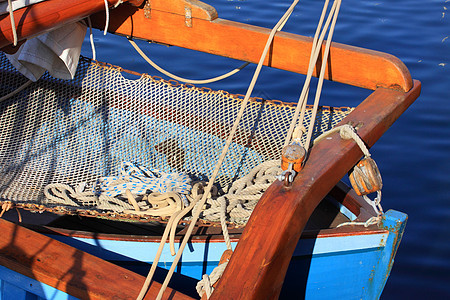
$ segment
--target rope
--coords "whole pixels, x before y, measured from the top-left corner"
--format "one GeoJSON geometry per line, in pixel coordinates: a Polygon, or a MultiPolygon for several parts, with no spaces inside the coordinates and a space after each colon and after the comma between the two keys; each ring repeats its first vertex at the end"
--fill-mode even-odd
{"type": "Polygon", "coordinates": [[[104,35],[106,35],[108,30],[109,24],[109,18],[110,20],[109,12],[109,8],[108,1],[106,0],[104,0],[105,8],[106,17],[104,31],[104,35]]]}
{"type": "Polygon", "coordinates": [[[227,207],[226,203],[225,198],[221,197],[220,204],[220,220],[222,231],[227,248],[227,249],[232,250],[231,241],[229,235],[228,229],[226,221],[226,213],[227,207]]]}
{"type": "Polygon", "coordinates": [[[365,156],[366,157],[370,157],[371,155],[363,140],[361,139],[357,133],[355,128],[348,124],[338,126],[325,132],[319,136],[314,140],[314,144],[315,144],[324,139],[330,135],[336,132],[339,132],[342,139],[353,139],[357,144],[358,145],[365,156]]]}
{"type": "Polygon", "coordinates": [[[7,201],[9,202],[4,202],[1,207],[0,218],[2,217],[4,213],[8,211],[12,208],[13,208],[13,206],[12,202],[11,202],[7,201]]]}
{"type": "Polygon", "coordinates": [[[363,195],[363,197],[366,201],[368,203],[374,208],[374,210],[377,214],[379,216],[383,214],[383,210],[381,204],[381,191],[377,191],[377,196],[373,201],[369,199],[367,195],[363,195]]]}
{"type": "Polygon", "coordinates": [[[90,17],[88,15],[87,19],[89,28],[89,36],[90,42],[92,53],[92,60],[96,60],[96,51],[94,41],[92,29],[92,25],[90,17]]]}
{"type": "MultiPolygon", "coordinates": [[[[156,254],[150,270],[142,287],[137,299],[143,299],[146,293],[151,282],[155,272],[163,250],[165,244],[170,232],[171,234],[170,241],[171,253],[173,255],[175,255],[174,244],[174,239],[176,226],[179,220],[192,210],[195,211],[198,206],[198,202],[201,197],[201,193],[194,198],[193,197],[189,207],[185,208],[182,212],[174,214],[169,220],[162,237],[156,254]]],[[[198,191],[199,186],[195,184],[193,190],[198,191]]]]}
{"type": "Polygon", "coordinates": [[[379,224],[381,217],[379,216],[375,217],[373,217],[369,218],[366,222],[345,222],[340,224],[336,226],[336,228],[340,228],[341,227],[350,225],[359,226],[363,226],[367,228],[368,227],[372,225],[379,224]]]}
{"type": "MultiPolygon", "coordinates": [[[[326,0],[322,12],[316,31],[313,42],[307,76],[291,123],[285,140],[285,146],[290,143],[296,125],[298,122],[300,127],[297,131],[297,134],[303,131],[302,129],[306,106],[312,75],[320,53],[326,32],[331,23],[323,57],[324,57],[321,68],[319,78],[314,104],[306,141],[304,146],[306,151],[308,151],[314,127],[315,119],[317,114],[318,104],[323,84],[323,81],[333,34],[339,11],[341,0],[335,0],[330,10],[328,17],[322,30],[320,30],[322,26],[329,3],[329,0],[326,0]],[[298,118],[300,111],[301,110],[300,118],[298,118]]],[[[300,140],[301,136],[294,137],[296,143],[300,140]]]]}
{"type": "Polygon", "coordinates": [[[13,39],[13,46],[17,46],[18,42],[17,32],[16,29],[14,17],[14,12],[12,4],[12,0],[8,0],[8,6],[10,19],[11,23],[13,39]]]}
{"type": "MultiPolygon", "coordinates": [[[[324,133],[319,136],[314,140],[314,145],[334,133],[339,132],[341,139],[353,139],[359,147],[363,153],[366,158],[371,156],[371,155],[363,140],[359,136],[356,131],[357,130],[350,125],[346,124],[341,126],[336,127],[324,133]]],[[[374,224],[378,224],[381,219],[383,214],[383,210],[381,204],[381,198],[382,194],[381,191],[377,191],[377,196],[374,200],[370,200],[370,199],[367,195],[363,195],[363,199],[370,205],[372,206],[377,216],[369,218],[366,222],[346,222],[338,225],[337,228],[348,225],[362,225],[366,227],[374,224]]]]}
{"type": "Polygon", "coordinates": [[[188,197],[192,188],[190,179],[188,175],[181,173],[164,173],[159,170],[136,165],[129,162],[123,162],[119,169],[120,176],[103,177],[94,182],[92,191],[85,191],[86,183],[79,184],[76,189],[68,185],[59,183],[51,184],[47,185],[44,189],[44,193],[49,203],[69,205],[77,207],[82,206],[97,206],[98,209],[108,208],[117,211],[142,215],[162,216],[169,216],[182,209],[190,204],[188,197]],[[130,203],[127,203],[118,198],[125,195],[130,203]],[[135,199],[135,195],[140,198],[140,203],[135,199]],[[151,194],[147,195],[150,190],[151,194]]]}
{"type": "Polygon", "coordinates": [[[130,43],[141,56],[143,58],[154,68],[165,75],[173,79],[187,83],[196,84],[204,84],[211,83],[224,79],[233,75],[241,70],[249,64],[248,62],[247,62],[243,64],[239,67],[225,74],[209,79],[200,80],[196,80],[186,79],[173,74],[160,67],[147,56],[146,55],[133,40],[129,39],[128,40],[130,43]]]}
{"type": "MultiPolygon", "coordinates": [[[[254,208],[264,192],[276,179],[281,172],[280,164],[278,160],[271,160],[263,163],[255,167],[245,176],[234,182],[227,194],[221,196],[216,200],[208,198],[207,203],[208,207],[202,213],[201,218],[213,222],[221,221],[222,229],[226,228],[226,214],[230,215],[228,221],[237,224],[245,224],[248,220],[254,208]]],[[[223,230],[225,240],[227,240],[227,230],[223,230]]]]}
{"type": "Polygon", "coordinates": [[[213,286],[221,277],[225,269],[228,264],[228,262],[219,265],[215,268],[213,270],[210,275],[205,274],[202,276],[202,280],[199,281],[196,286],[197,293],[198,293],[201,298],[205,292],[208,300],[214,290],[213,286]]]}
{"type": "Polygon", "coordinates": [[[307,137],[305,145],[305,150],[308,151],[312,137],[314,126],[315,121],[317,113],[319,101],[322,89],[324,77],[328,59],[331,42],[341,3],[341,0],[336,0],[333,5],[330,11],[329,16],[325,25],[327,28],[332,15],[333,18],[326,43],[323,62],[321,66],[321,69],[318,84],[316,91],[314,105],[309,127],[308,130],[307,137]]]}
{"type": "MultiPolygon", "coordinates": [[[[241,104],[240,110],[238,114],[231,130],[229,136],[220,156],[203,195],[198,204],[201,208],[205,204],[208,195],[218,174],[223,161],[230,146],[233,138],[248,102],[252,92],[266,56],[275,35],[279,27],[284,24],[285,20],[289,17],[299,0],[295,0],[286,12],[272,30],[267,41],[262,55],[256,69],[244,99],[241,104]]],[[[173,274],[185,247],[191,235],[200,214],[200,210],[194,210],[191,222],[185,235],[178,251],[158,294],[157,299],[161,299],[164,292],[173,274]]]]}
{"type": "MultiPolygon", "coordinates": [[[[125,193],[127,189],[135,195],[140,195],[147,194],[148,190],[159,193],[176,192],[183,195],[189,194],[191,189],[191,179],[187,174],[181,173],[165,173],[155,169],[136,165],[129,162],[123,162],[119,170],[120,175],[118,176],[104,177],[97,180],[96,185],[96,189],[98,193],[104,193],[108,196],[114,197],[125,193]]],[[[183,198],[183,202],[188,205],[187,199],[183,198]]]]}

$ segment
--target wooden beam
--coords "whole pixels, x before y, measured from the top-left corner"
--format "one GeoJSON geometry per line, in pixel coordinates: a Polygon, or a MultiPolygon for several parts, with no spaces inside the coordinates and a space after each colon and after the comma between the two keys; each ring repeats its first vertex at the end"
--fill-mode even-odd
{"type": "MultiPolygon", "coordinates": [[[[16,25],[16,29],[19,41],[32,37],[51,30],[66,24],[78,21],[94,13],[104,10],[105,6],[104,0],[53,0],[42,2],[26,7],[14,11],[14,17],[16,25]]],[[[9,14],[4,14],[0,16],[0,49],[13,43],[12,26],[10,19],[9,14]]],[[[120,0],[108,0],[109,6],[114,6],[120,0]]],[[[132,0],[131,2],[135,5],[143,4],[141,0],[132,0]]],[[[130,3],[129,7],[133,7],[130,3]]]]}
{"type": "MultiPolygon", "coordinates": [[[[58,289],[80,299],[136,299],[144,282],[144,277],[94,256],[16,224],[0,219],[0,264],[14,271],[58,289]]],[[[170,288],[163,295],[163,299],[193,299],[170,288]]],[[[145,299],[155,299],[161,285],[153,281],[145,299]]]]}
{"type": "MultiPolygon", "coordinates": [[[[271,29],[259,27],[217,18],[210,7],[197,5],[197,11],[202,7],[205,11],[202,15],[199,11],[191,19],[191,27],[186,25],[186,15],[179,5],[188,7],[191,1],[181,0],[152,0],[149,8],[138,8],[127,5],[123,5],[116,9],[111,11],[111,19],[109,30],[112,33],[181,47],[255,63],[259,60],[271,29]]],[[[374,90],[379,87],[393,88],[408,92],[412,86],[412,80],[408,70],[402,62],[394,56],[375,51],[345,45],[337,43],[332,43],[327,71],[325,78],[334,81],[374,90]]],[[[308,66],[312,42],[311,38],[284,32],[278,32],[264,65],[289,71],[306,74],[308,66]]],[[[105,20],[104,14],[99,13],[91,17],[94,27],[103,28],[105,20]]],[[[320,60],[316,66],[316,71],[320,69],[320,60]]]]}
{"type": "MultiPolygon", "coordinates": [[[[329,139],[323,140],[313,147],[305,167],[296,177],[291,187],[285,187],[282,182],[278,181],[271,185],[260,200],[247,224],[233,255],[211,299],[276,299],[280,292],[286,271],[295,248],[305,225],[316,206],[323,198],[356,163],[362,156],[362,152],[353,140],[342,140],[337,132],[329,139]]],[[[359,135],[369,147],[373,145],[391,125],[420,94],[421,83],[415,80],[413,89],[409,93],[380,88],[373,93],[340,123],[344,124],[350,122],[364,124],[358,131],[359,135]]]]}
{"type": "Polygon", "coordinates": [[[164,12],[173,14],[182,15],[186,18],[186,17],[211,21],[217,18],[218,16],[217,12],[214,7],[200,1],[196,0],[155,0],[147,1],[146,8],[149,12],[147,18],[151,18],[151,13],[156,11],[160,12],[164,12]]]}

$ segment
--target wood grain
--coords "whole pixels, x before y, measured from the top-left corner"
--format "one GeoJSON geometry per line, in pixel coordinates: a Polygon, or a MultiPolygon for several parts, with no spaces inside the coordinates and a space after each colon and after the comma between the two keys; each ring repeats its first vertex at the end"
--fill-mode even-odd
{"type": "MultiPolygon", "coordinates": [[[[166,1],[160,0],[151,0],[150,17],[145,17],[145,9],[124,5],[112,11],[109,31],[116,34],[167,44],[255,63],[259,60],[271,29],[269,29],[212,17],[208,18],[199,13],[200,18],[192,17],[192,28],[185,25],[186,18],[184,13],[174,2],[180,1],[171,1],[165,10],[153,9],[165,6],[166,1]]],[[[412,80],[408,70],[402,62],[392,55],[337,43],[332,43],[325,78],[331,80],[374,90],[379,87],[393,88],[408,91],[412,86],[412,80]]],[[[278,32],[275,37],[272,46],[264,64],[276,68],[303,74],[307,72],[312,44],[311,38],[284,32],[278,32]]],[[[100,13],[92,16],[93,26],[102,29],[105,21],[104,14],[100,13]]],[[[313,76],[317,76],[317,70],[320,70],[321,62],[320,56],[313,76]]],[[[209,10],[205,15],[212,14],[209,10]]]]}
{"type": "MultiPolygon", "coordinates": [[[[342,140],[337,132],[329,139],[323,140],[313,147],[305,167],[296,177],[291,187],[287,188],[279,181],[273,183],[264,194],[255,209],[246,227],[231,259],[211,299],[276,299],[281,289],[286,271],[295,248],[305,225],[313,211],[321,200],[362,156],[362,152],[353,140],[342,140]]],[[[415,80],[413,89],[408,93],[380,88],[373,93],[348,116],[343,120],[342,124],[350,122],[364,124],[357,132],[369,147],[373,145],[392,124],[418,96],[420,92],[421,83],[415,80]]]]}
{"type": "MultiPolygon", "coordinates": [[[[62,25],[78,21],[94,13],[104,10],[105,6],[104,0],[53,0],[42,2],[26,7],[14,11],[14,16],[18,40],[24,40],[56,28],[62,25]]],[[[9,14],[0,15],[0,49],[13,43],[12,27],[9,14]]],[[[110,7],[116,4],[119,0],[108,0],[110,7]]]]}
{"type": "MultiPolygon", "coordinates": [[[[136,299],[144,282],[144,277],[67,245],[16,224],[0,219],[0,264],[12,270],[56,288],[80,299],[136,299]]],[[[193,299],[169,288],[164,294],[163,299],[193,299]]],[[[145,299],[155,299],[161,285],[157,282],[153,282],[145,299]]]]}

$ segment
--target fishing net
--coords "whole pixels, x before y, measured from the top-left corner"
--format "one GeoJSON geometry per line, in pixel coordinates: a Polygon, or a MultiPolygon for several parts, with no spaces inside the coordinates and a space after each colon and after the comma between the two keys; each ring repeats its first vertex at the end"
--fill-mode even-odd
{"type": "MultiPolygon", "coordinates": [[[[14,96],[0,103],[0,196],[2,201],[12,202],[17,206],[33,210],[45,210],[67,214],[79,214],[114,218],[148,220],[155,219],[149,216],[138,216],[123,211],[131,207],[127,200],[119,199],[109,201],[111,205],[101,205],[95,201],[71,201],[57,203],[50,201],[44,194],[45,186],[62,183],[75,187],[93,188],[100,178],[118,175],[125,162],[154,169],[164,174],[183,173],[192,180],[208,180],[227,138],[242,101],[242,96],[178,83],[143,74],[137,80],[125,79],[122,68],[81,58],[75,79],[66,81],[53,78],[47,74],[14,96]]],[[[232,183],[246,174],[254,167],[268,160],[278,159],[295,108],[294,104],[253,98],[248,106],[222,166],[216,184],[218,190],[224,194],[232,183]]],[[[0,84],[0,95],[5,95],[15,90],[27,80],[9,64],[5,56],[1,53],[0,84]]],[[[320,107],[315,126],[315,136],[331,128],[345,117],[353,109],[345,108],[320,107]]],[[[309,122],[310,112],[308,108],[305,123],[309,122]]]]}

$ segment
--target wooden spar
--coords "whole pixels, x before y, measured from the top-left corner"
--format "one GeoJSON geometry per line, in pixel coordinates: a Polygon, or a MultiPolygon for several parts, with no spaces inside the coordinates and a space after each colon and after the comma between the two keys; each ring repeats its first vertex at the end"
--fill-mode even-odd
{"type": "MultiPolygon", "coordinates": [[[[19,41],[25,39],[38,35],[56,28],[62,25],[78,21],[92,14],[105,9],[105,5],[104,0],[53,0],[42,2],[26,7],[14,11],[14,16],[18,38],[19,41]]],[[[0,15],[0,49],[13,43],[12,27],[9,14],[0,15]]],[[[138,5],[142,4],[143,0],[129,0],[132,5],[138,5]]],[[[119,0],[107,0],[110,7],[116,5],[119,0]]]]}
{"type": "MultiPolygon", "coordinates": [[[[110,11],[109,31],[113,33],[177,46],[251,62],[258,62],[270,31],[269,29],[249,25],[217,18],[217,12],[210,6],[195,0],[152,0],[146,8],[133,6],[141,4],[143,0],[133,0],[110,11]]],[[[331,80],[374,90],[378,87],[393,88],[408,91],[412,86],[412,79],[405,65],[394,56],[378,52],[345,45],[333,42],[330,52],[330,58],[325,78],[331,80]]],[[[53,29],[64,24],[77,21],[105,9],[103,0],[53,0],[39,3],[14,11],[19,41],[53,29]]],[[[279,32],[275,37],[271,50],[264,65],[289,71],[306,74],[308,66],[312,39],[294,34],[279,32]]],[[[7,13],[0,17],[0,48],[10,45],[13,41],[11,23],[7,13]]],[[[103,29],[105,25],[105,15],[103,12],[92,16],[93,26],[103,29]]],[[[110,6],[116,4],[117,0],[108,0],[110,6]]],[[[315,68],[320,71],[320,60],[315,68]]]]}
{"type": "MultiPolygon", "coordinates": [[[[269,34],[270,29],[230,21],[218,18],[214,8],[198,1],[192,0],[151,0],[149,5],[139,8],[124,4],[111,11],[111,18],[109,29],[111,33],[177,46],[254,63],[258,62],[269,34]]],[[[394,56],[379,52],[345,45],[337,43],[332,43],[327,71],[325,78],[331,80],[360,87],[374,90],[379,87],[399,89],[406,92],[412,88],[412,80],[408,70],[402,62],[394,56]]],[[[278,32],[275,37],[272,46],[264,65],[276,68],[303,74],[307,73],[312,42],[311,38],[284,32],[278,32]]],[[[102,12],[91,17],[94,27],[102,29],[106,19],[102,12]]],[[[320,62],[317,63],[315,77],[320,69],[320,62]]]]}
{"type": "MultiPolygon", "coordinates": [[[[2,234],[0,240],[0,264],[14,271],[49,285],[80,299],[135,299],[139,293],[145,278],[126,269],[122,268],[48,237],[16,224],[0,219],[0,230],[2,234]]],[[[193,299],[168,287],[163,296],[163,299],[193,299]]],[[[155,299],[161,285],[153,281],[145,299],[155,299]]]]}
{"type": "MultiPolygon", "coordinates": [[[[253,212],[231,259],[211,299],[274,299],[278,297],[283,283],[285,274],[296,245],[305,225],[314,209],[323,198],[361,157],[362,152],[353,140],[343,140],[339,137],[339,133],[335,133],[331,139],[327,139],[320,142],[312,148],[308,161],[304,168],[296,177],[291,187],[287,188],[279,181],[273,183],[264,194],[253,212]]],[[[358,131],[359,135],[370,148],[392,124],[413,102],[420,93],[421,85],[419,81],[414,81],[414,88],[408,93],[381,88],[377,89],[348,116],[340,124],[345,124],[349,122],[364,124],[358,131]]]]}

